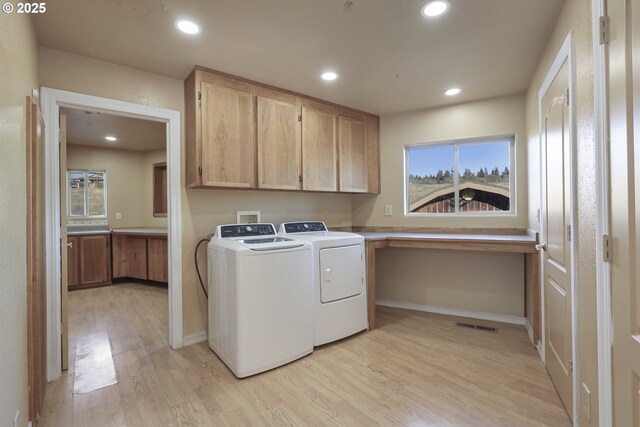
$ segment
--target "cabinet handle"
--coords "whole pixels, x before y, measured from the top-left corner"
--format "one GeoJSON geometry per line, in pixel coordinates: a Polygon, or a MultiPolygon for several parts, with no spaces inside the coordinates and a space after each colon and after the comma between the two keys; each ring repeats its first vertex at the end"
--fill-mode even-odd
{"type": "Polygon", "coordinates": [[[67,247],[72,248],[73,246],[73,242],[68,242],[67,245],[67,247]]]}

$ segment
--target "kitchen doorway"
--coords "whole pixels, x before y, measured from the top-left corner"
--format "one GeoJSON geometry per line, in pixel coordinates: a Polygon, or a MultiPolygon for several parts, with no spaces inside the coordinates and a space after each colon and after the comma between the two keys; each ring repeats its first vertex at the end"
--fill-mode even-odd
{"type": "MultiPolygon", "coordinates": [[[[180,187],[180,112],[48,88],[42,88],[41,92],[46,131],[45,137],[46,143],[46,175],[47,239],[47,306],[48,317],[47,340],[49,351],[47,356],[48,380],[53,381],[60,377],[63,366],[63,343],[62,334],[65,321],[62,310],[65,294],[62,287],[63,253],[62,248],[66,249],[64,224],[66,224],[66,215],[61,203],[63,193],[67,188],[67,177],[60,173],[60,169],[66,159],[61,159],[60,139],[65,137],[63,120],[65,111],[80,111],[105,114],[133,119],[139,119],[161,123],[164,128],[166,143],[166,170],[165,174],[167,186],[166,199],[167,213],[166,220],[168,235],[167,257],[168,261],[166,274],[168,285],[167,303],[169,307],[168,314],[168,341],[172,348],[182,348],[182,282],[181,228],[179,221],[181,216],[180,187]]],[[[85,179],[88,187],[90,181],[94,188],[104,186],[103,177],[95,175],[85,179]]],[[[96,240],[91,245],[98,247],[100,243],[96,240]]],[[[87,278],[95,272],[88,272],[87,278]]],[[[108,200],[105,208],[108,212],[108,200]]],[[[79,210],[79,203],[75,208],[79,210]]]]}

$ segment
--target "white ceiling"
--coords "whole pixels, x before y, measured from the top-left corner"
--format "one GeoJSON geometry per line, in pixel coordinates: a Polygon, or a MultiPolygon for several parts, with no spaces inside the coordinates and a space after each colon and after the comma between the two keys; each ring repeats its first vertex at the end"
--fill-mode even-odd
{"type": "Polygon", "coordinates": [[[67,114],[67,143],[71,145],[79,145],[115,149],[142,151],[149,151],[162,149],[166,148],[166,125],[162,123],[113,115],[105,113],[93,112],[64,108],[63,112],[67,114]],[[118,139],[114,142],[106,141],[105,136],[113,136],[118,139]]]}
{"type": "Polygon", "coordinates": [[[545,43],[564,0],[451,0],[451,9],[446,15],[429,20],[421,16],[420,9],[428,0],[352,0],[352,7],[345,6],[344,0],[57,0],[47,4],[47,13],[33,17],[38,38],[41,45],[181,79],[197,64],[367,111],[382,114],[474,100],[521,92],[527,88],[545,43]],[[198,22],[204,28],[199,36],[187,36],[174,30],[174,20],[185,17],[198,22]],[[326,83],[318,77],[326,69],[335,70],[340,76],[336,82],[326,83]],[[445,98],[442,91],[453,86],[462,87],[462,94],[453,98],[445,98]]]}

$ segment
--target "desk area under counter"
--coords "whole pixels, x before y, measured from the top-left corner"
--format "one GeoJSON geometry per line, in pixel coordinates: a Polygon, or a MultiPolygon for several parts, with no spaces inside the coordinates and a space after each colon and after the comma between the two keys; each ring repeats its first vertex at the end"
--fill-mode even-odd
{"type": "MultiPolygon", "coordinates": [[[[538,342],[540,338],[540,296],[539,263],[538,252],[536,248],[537,236],[534,232],[516,234],[509,230],[491,230],[491,234],[486,234],[488,230],[466,232],[462,233],[445,233],[421,232],[413,229],[408,232],[397,230],[378,229],[366,227],[354,227],[353,231],[364,236],[367,255],[367,281],[369,326],[370,330],[376,329],[376,257],[378,249],[393,248],[461,252],[517,254],[522,254],[524,258],[524,272],[529,271],[532,277],[531,282],[532,313],[526,313],[530,319],[534,343],[538,342]],[[501,232],[509,234],[496,234],[501,232]]],[[[523,277],[523,286],[526,286],[525,279],[523,277]]]]}

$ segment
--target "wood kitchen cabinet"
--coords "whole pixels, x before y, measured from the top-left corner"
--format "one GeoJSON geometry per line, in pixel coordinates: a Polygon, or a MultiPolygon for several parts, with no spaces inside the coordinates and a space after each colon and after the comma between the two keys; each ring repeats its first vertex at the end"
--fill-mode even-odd
{"type": "Polygon", "coordinates": [[[366,127],[364,120],[345,117],[338,117],[339,164],[340,184],[339,189],[343,192],[368,192],[367,150],[366,127]]]}
{"type": "Polygon", "coordinates": [[[196,66],[185,81],[186,125],[186,186],[196,188],[250,188],[306,191],[380,193],[379,164],[379,117],[285,90],[196,66]]]}
{"type": "Polygon", "coordinates": [[[96,235],[85,235],[68,237],[68,272],[68,288],[70,290],[101,285],[110,283],[111,279],[111,255],[110,235],[106,234],[100,234],[96,235]]]}
{"type": "Polygon", "coordinates": [[[302,105],[302,153],[303,189],[313,191],[337,191],[337,108],[318,106],[313,107],[302,105]]]}
{"type": "Polygon", "coordinates": [[[114,233],[112,237],[113,251],[113,278],[127,278],[145,280],[151,280],[159,282],[168,283],[168,249],[166,236],[151,234],[125,233],[114,233]]]}
{"type": "Polygon", "coordinates": [[[258,183],[258,188],[296,190],[301,188],[300,164],[301,136],[300,123],[298,119],[299,108],[296,104],[296,97],[288,96],[283,100],[257,96],[257,121],[258,183]]]}

